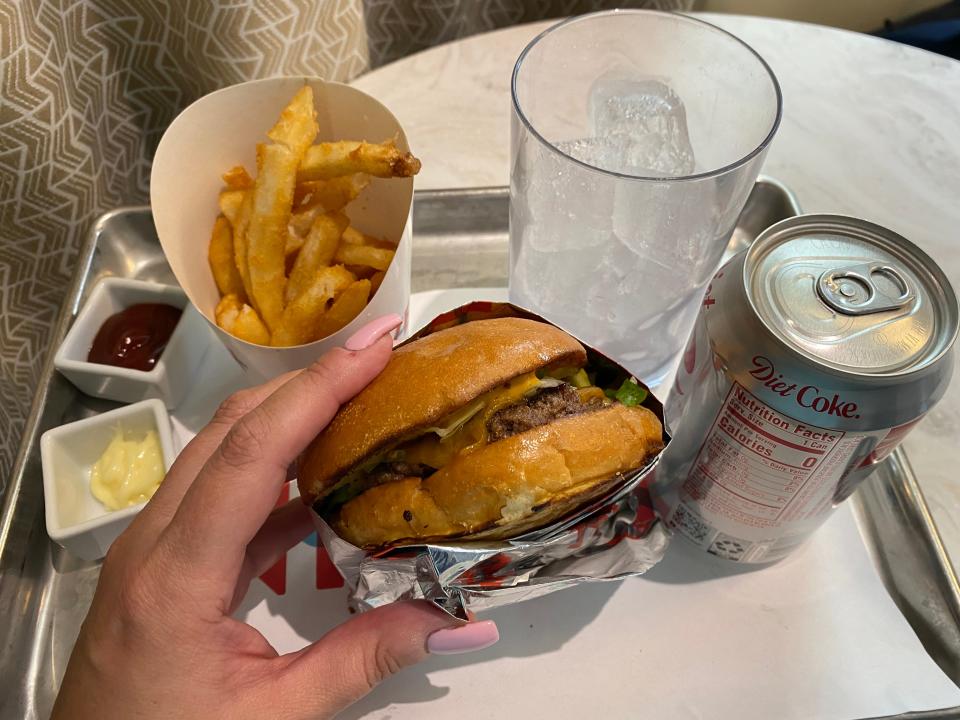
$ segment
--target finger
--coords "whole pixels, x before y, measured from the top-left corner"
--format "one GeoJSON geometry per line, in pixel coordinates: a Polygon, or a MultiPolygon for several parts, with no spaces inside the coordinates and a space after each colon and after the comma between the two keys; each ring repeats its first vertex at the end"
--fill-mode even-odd
{"type": "Polygon", "coordinates": [[[189,556],[192,570],[208,579],[221,578],[232,592],[246,548],[272,509],[289,465],[330,421],[342,403],[355,395],[381,371],[389,359],[392,342],[390,336],[385,336],[365,350],[356,352],[335,349],[285,384],[232,426],[196,480],[189,488],[161,540],[174,554],[189,556]]]}
{"type": "Polygon", "coordinates": [[[218,408],[210,422],[191,440],[178,456],[158,494],[162,492],[161,499],[176,506],[189,486],[232,427],[243,417],[254,409],[278,389],[303,371],[295,370],[278,376],[260,385],[232,393],[218,408]]]}
{"type": "Polygon", "coordinates": [[[314,529],[309,510],[298,497],[272,512],[251,542],[248,544],[242,570],[238,579],[231,605],[231,613],[242,601],[252,580],[266,571],[291,548],[308,536],[314,529]]]}
{"type": "Polygon", "coordinates": [[[155,494],[137,517],[132,525],[137,526],[139,531],[154,539],[170,521],[186,492],[205,464],[234,424],[279,388],[303,370],[296,370],[278,376],[260,385],[234,393],[221,404],[208,424],[202,428],[180,453],[155,494]]]}
{"type": "Polygon", "coordinates": [[[500,639],[494,622],[461,623],[424,600],[395,603],[363,614],[334,629],[316,643],[297,653],[280,657],[275,662],[288,663],[281,675],[285,688],[276,694],[292,702],[298,716],[333,715],[366,694],[382,680],[403,668],[424,660],[432,648],[440,646],[448,651],[456,647],[458,652],[468,652],[488,647],[500,639]]]}

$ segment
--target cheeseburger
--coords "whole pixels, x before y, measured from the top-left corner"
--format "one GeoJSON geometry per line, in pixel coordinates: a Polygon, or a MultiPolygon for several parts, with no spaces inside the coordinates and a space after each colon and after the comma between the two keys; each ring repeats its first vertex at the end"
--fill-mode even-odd
{"type": "Polygon", "coordinates": [[[576,339],[549,324],[519,317],[474,321],[432,333],[396,349],[383,372],[343,408],[302,457],[298,481],[301,496],[346,540],[369,551],[387,546],[458,539],[504,539],[548,525],[612,489],[627,471],[642,467],[664,446],[659,418],[642,404],[647,392],[615,365],[588,362],[588,353],[576,339]]]}

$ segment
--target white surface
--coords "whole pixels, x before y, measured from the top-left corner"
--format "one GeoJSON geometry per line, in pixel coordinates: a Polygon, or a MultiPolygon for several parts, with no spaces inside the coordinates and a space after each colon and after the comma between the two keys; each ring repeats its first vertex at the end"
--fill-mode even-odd
{"type": "Polygon", "coordinates": [[[127,403],[152,398],[162,399],[168,408],[174,407],[183,399],[210,344],[211,339],[205,322],[179,287],[132,279],[108,277],[99,282],[80,311],[54,358],[54,366],[83,392],[89,395],[127,403]],[[102,324],[111,316],[137,303],[161,303],[181,308],[183,312],[163,352],[152,369],[145,371],[88,362],[87,357],[94,339],[102,324]]]}
{"type": "MultiPolygon", "coordinates": [[[[770,63],[782,86],[785,115],[762,170],[794,190],[805,212],[835,212],[864,217],[903,234],[931,254],[943,268],[957,290],[960,286],[960,91],[960,62],[869,36],[812,25],[758,18],[708,14],[699,16],[728,30],[754,47],[770,63]]],[[[515,27],[432,48],[356,79],[354,85],[378,98],[394,112],[406,130],[411,147],[424,163],[416,188],[442,188],[508,184],[509,176],[510,75],[516,57],[533,37],[552,23],[547,22],[515,27]]],[[[957,442],[960,431],[960,381],[955,381],[945,398],[907,438],[905,446],[949,552],[960,559],[960,483],[956,482],[957,442]]]]}
{"type": "MultiPolygon", "coordinates": [[[[960,692],[930,659],[886,593],[866,555],[848,506],[843,506],[806,547],[784,563],[763,570],[726,575],[731,565],[695,549],[679,537],[661,564],[642,577],[619,582],[585,585],[482,615],[497,621],[502,639],[496,646],[472,655],[433,658],[390,679],[339,717],[343,720],[430,720],[434,718],[509,718],[608,719],[727,718],[739,720],[845,720],[960,705],[960,692]]],[[[348,619],[344,589],[315,591],[315,549],[302,543],[287,554],[286,594],[280,596],[256,581],[237,615],[256,626],[281,653],[296,650],[348,619]]]]}
{"type": "Polygon", "coordinates": [[[724,575],[730,566],[681,542],[674,543],[663,562],[645,576],[618,583],[583,586],[485,615],[498,621],[502,643],[473,656],[436,659],[393,678],[341,717],[401,720],[408,718],[700,718],[845,720],[960,704],[960,692],[931,661],[885,592],[865,553],[848,506],[844,506],[805,549],[779,566],[737,575],[724,575]]]}
{"type": "MultiPolygon", "coordinates": [[[[844,505],[805,548],[779,565],[751,572],[695,550],[679,537],[660,566],[641,578],[576,588],[488,614],[499,623],[502,639],[499,645],[471,656],[435,658],[390,680],[340,717],[389,719],[538,717],[673,718],[685,717],[849,719],[960,705],[960,693],[928,656],[883,587],[860,538],[849,507],[844,505]]],[[[281,653],[297,649],[349,618],[343,589],[315,591],[317,550],[302,542],[286,555],[286,593],[279,595],[257,580],[237,614],[258,628],[281,653]]],[[[223,347],[215,346],[197,383],[198,393],[173,416],[178,445],[182,446],[241,377],[223,347]]],[[[503,288],[424,292],[411,296],[410,328],[417,328],[440,313],[470,301],[503,299],[503,288]]]]}
{"type": "Polygon", "coordinates": [[[93,496],[90,485],[90,472],[113,438],[118,428],[133,437],[143,436],[152,429],[157,431],[166,469],[170,469],[176,454],[172,437],[170,419],[162,402],[156,398],[122,407],[49,430],[42,435],[40,443],[47,533],[53,540],[84,560],[95,560],[104,556],[112,543],[139,512],[143,504],[115,511],[107,508],[93,496]]]}
{"type": "Polygon", "coordinates": [[[266,132],[275,124],[281,110],[305,83],[313,89],[320,141],[360,137],[375,141],[395,138],[398,149],[407,150],[406,138],[395,117],[381,103],[348,86],[312,78],[291,77],[259,80],[231,86],[202,97],[183,111],[166,130],[157,149],[151,172],[151,210],[163,251],[179,284],[235,358],[247,367],[250,378],[264,379],[305,366],[324,352],[343,343],[363,324],[387,313],[404,314],[410,292],[410,276],[412,179],[373,179],[360,196],[343,210],[357,229],[374,236],[390,238],[398,243],[398,250],[377,293],[361,313],[337,333],[311,343],[281,349],[265,347],[234,338],[216,325],[214,313],[219,297],[208,263],[207,249],[218,206],[217,198],[224,184],[219,174],[240,163],[252,171],[255,166],[255,146],[266,139],[266,132]]]}

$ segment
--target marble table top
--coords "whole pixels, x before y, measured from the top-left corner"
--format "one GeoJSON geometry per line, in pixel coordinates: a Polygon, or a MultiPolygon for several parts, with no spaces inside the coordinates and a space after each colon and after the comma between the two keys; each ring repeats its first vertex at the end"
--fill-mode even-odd
{"type": "MultiPolygon", "coordinates": [[[[960,285],[960,62],[866,35],[801,23],[739,16],[705,14],[701,17],[732,32],[754,47],[772,65],[784,94],[784,119],[761,171],[789,185],[806,212],[835,212],[863,217],[893,229],[920,245],[943,267],[956,289],[960,285]]],[[[381,68],[358,79],[353,85],[379,98],[397,115],[424,167],[416,186],[421,189],[505,185],[509,182],[510,73],[521,49],[550,22],[519,26],[440,46],[381,68]]],[[[905,446],[955,566],[960,559],[960,477],[958,473],[960,430],[960,379],[956,379],[946,397],[906,439],[905,446]]]]}

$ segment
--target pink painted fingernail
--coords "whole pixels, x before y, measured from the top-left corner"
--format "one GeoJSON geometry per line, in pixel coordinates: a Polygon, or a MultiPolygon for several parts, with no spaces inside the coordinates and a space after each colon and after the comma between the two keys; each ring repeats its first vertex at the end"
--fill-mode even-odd
{"type": "Polygon", "coordinates": [[[376,319],[365,325],[353,334],[345,343],[344,347],[351,351],[359,351],[370,347],[380,338],[398,328],[404,322],[399,314],[389,314],[376,319]]]}
{"type": "Polygon", "coordinates": [[[499,640],[499,633],[496,624],[491,620],[471,622],[457,627],[444,629],[436,631],[427,638],[427,649],[431,654],[444,655],[467,653],[484,649],[493,645],[499,640]]]}

